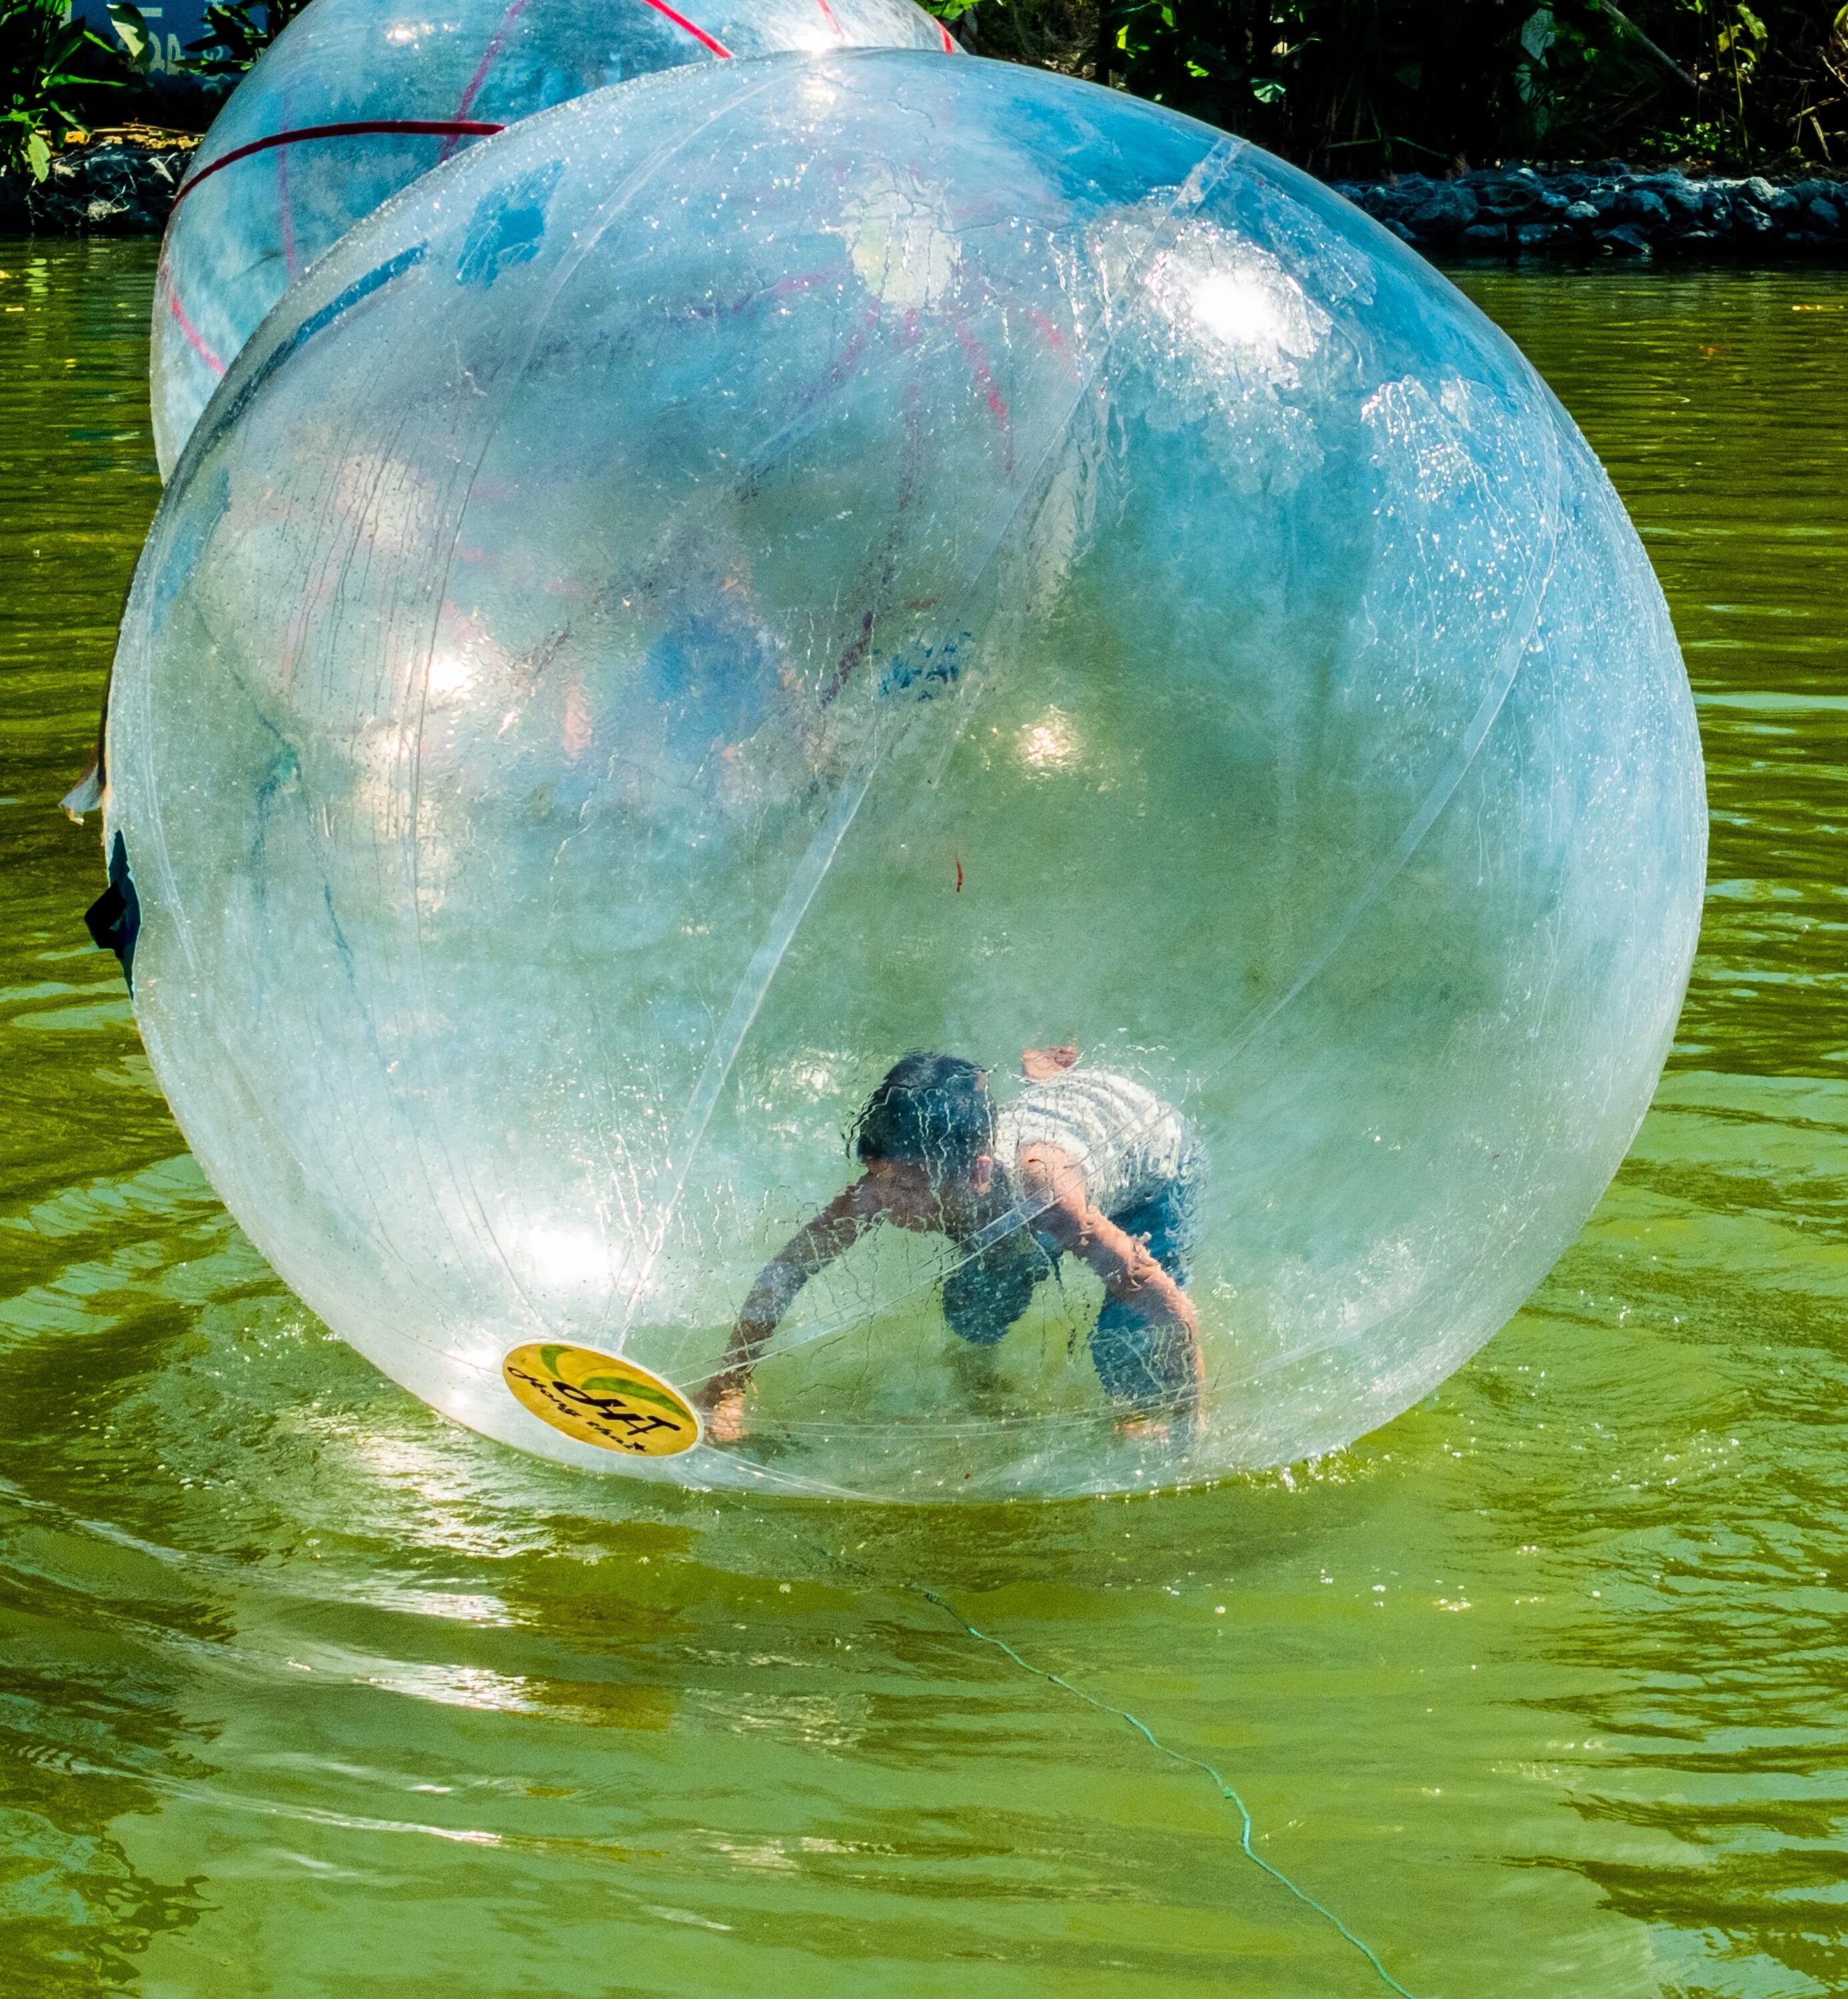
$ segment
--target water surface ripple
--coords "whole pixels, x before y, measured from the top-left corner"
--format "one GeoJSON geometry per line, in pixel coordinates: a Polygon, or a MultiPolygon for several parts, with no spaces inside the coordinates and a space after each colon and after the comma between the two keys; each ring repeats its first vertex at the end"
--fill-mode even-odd
{"type": "Polygon", "coordinates": [[[1474,275],[1468,289],[1531,353],[1612,468],[1666,583],[1700,699],[1715,820],[1709,921],[1673,1068],[1620,1183],[1531,1306],[1440,1394],[1335,1462],[1177,1498],[934,1515],[681,1499],[585,1482],[446,1427],[325,1334],[241,1239],[186,1156],[139,1051],[119,979],[81,931],[97,851],[50,808],[82,762],[121,597],[156,493],[143,388],[152,245],[0,243],[0,1994],[197,1995],[802,1994],[802,1999],[1167,1999],[1229,1990],[1283,1999],[1378,1990],[1366,1963],[1240,1855],[1236,1815],[1193,1772],[972,1639],[905,1585],[926,1582],[973,1620],[1226,1773],[1253,1807],[1259,1851],[1338,1911],[1420,1998],[1825,1994],[1848,1988],[1848,1696],[1842,1485],[1848,1042],[1841,1006],[1848,732],[1848,276],[1837,272],[1474,275]]]}

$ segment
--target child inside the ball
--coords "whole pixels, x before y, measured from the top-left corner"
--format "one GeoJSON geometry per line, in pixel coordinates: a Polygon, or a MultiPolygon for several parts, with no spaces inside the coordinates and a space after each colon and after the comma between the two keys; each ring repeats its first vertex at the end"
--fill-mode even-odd
{"type": "Polygon", "coordinates": [[[851,1131],[862,1174],[796,1232],[761,1271],[741,1308],[722,1365],[700,1394],[709,1442],[735,1443],[746,1435],[751,1377],[801,1289],[877,1221],[947,1236],[962,1254],[941,1288],[944,1315],[954,1335],[976,1346],[994,1346],[1025,1313],[1036,1284],[1069,1252],[1094,1270],[1107,1294],[1089,1340],[1093,1364],[1125,1435],[1160,1438],[1175,1419],[1198,1424],[1202,1371],[1194,1309],[1185,1291],[1193,1245],[1201,1154],[1180,1113],[1128,1076],[1080,1065],[1076,1048],[1030,1048],[1021,1057],[1026,1087],[997,1110],[984,1070],[959,1056],[914,1051],[897,1062],[872,1092],[851,1131]]]}

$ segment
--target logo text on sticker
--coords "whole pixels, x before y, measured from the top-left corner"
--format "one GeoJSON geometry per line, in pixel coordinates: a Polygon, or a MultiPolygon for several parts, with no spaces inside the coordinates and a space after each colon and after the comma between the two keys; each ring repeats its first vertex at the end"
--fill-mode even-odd
{"type": "Polygon", "coordinates": [[[555,1429],[581,1443],[633,1454],[665,1457],[685,1451],[700,1441],[701,1422],[690,1404],[668,1384],[630,1360],[591,1349],[561,1343],[539,1342],[516,1346],[502,1360],[502,1375],[510,1391],[525,1407],[555,1429]]]}

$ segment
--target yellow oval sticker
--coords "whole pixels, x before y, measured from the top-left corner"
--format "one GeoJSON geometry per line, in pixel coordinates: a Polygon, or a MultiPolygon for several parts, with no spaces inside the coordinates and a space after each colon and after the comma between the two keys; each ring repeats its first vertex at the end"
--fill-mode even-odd
{"type": "Polygon", "coordinates": [[[503,1379],[523,1406],[554,1428],[581,1443],[633,1454],[666,1456],[682,1453],[701,1441],[701,1425],[696,1412],[678,1391],[654,1374],[624,1358],[573,1345],[547,1342],[523,1345],[508,1352],[502,1363],[503,1379]]]}

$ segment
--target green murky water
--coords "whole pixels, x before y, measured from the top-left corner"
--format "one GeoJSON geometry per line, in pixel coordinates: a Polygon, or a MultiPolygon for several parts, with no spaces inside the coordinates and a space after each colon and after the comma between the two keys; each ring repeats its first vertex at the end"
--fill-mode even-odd
{"type": "Polygon", "coordinates": [[[1290,1999],[1383,1990],[1363,1959],[1240,1855],[1236,1816],[1201,1776],[964,1634],[912,1582],[1230,1776],[1256,1814],[1259,1851],[1338,1910],[1417,1995],[1797,1995],[1848,1990],[1848,1571],[1839,1437],[1848,1375],[1843,837],[1848,816],[1848,274],[1472,276],[1469,289],[1527,347],[1605,456],[1663,575],[1702,705],[1715,823],[1708,927],[1672,1071],[1618,1185],[1529,1308],[1435,1398],[1314,1474],[1133,1502],[934,1515],[668,1500],[552,1471],[446,1426],[324,1336],[241,1240],[185,1155],[140,1055],[113,964],[88,949],[78,914],[98,885],[95,844],[49,808],[82,763],[116,613],[156,492],[142,385],[153,246],[0,244],[0,1994],[733,1995],[1000,1999],[1236,1992],[1290,1999]]]}

